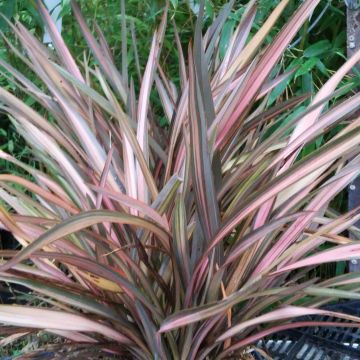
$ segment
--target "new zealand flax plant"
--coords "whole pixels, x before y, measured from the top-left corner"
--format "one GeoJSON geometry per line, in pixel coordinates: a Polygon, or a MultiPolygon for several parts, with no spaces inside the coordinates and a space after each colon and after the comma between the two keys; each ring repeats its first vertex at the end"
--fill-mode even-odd
{"type": "Polygon", "coordinates": [[[337,326],[336,319],[347,319],[340,326],[360,327],[360,318],[321,310],[320,305],[338,299],[360,299],[360,273],[347,274],[328,279],[317,278],[314,270],[318,265],[360,257],[360,242],[346,237],[349,231],[356,240],[359,232],[353,224],[360,219],[358,209],[338,216],[328,205],[358,174],[360,167],[360,118],[353,115],[360,105],[360,94],[347,95],[350,87],[341,85],[342,79],[360,59],[360,51],[347,61],[315,94],[281,95],[275,103],[268,101],[273,89],[291,74],[279,72],[277,65],[288,45],[321,0],[305,0],[271,42],[267,42],[269,33],[289,1],[282,0],[256,32],[253,25],[257,9],[257,1],[249,0],[223,57],[219,55],[219,42],[225,21],[231,14],[234,0],[225,5],[212,24],[203,30],[203,6],[199,11],[192,42],[184,50],[175,26],[167,16],[167,6],[152,41],[145,70],[137,69],[138,79],[130,78],[128,68],[128,45],[136,55],[136,41],[125,42],[132,30],[126,20],[124,0],[121,7],[122,58],[114,59],[101,30],[95,26],[96,37],[89,29],[76,2],[72,2],[73,14],[93,55],[75,61],[40,0],[37,7],[52,37],[53,47],[46,47],[20,23],[11,24],[21,49],[4,39],[9,48],[34,75],[31,79],[0,58],[1,73],[34,102],[31,106],[5,89],[0,89],[0,106],[26,141],[38,166],[32,167],[1,151],[0,156],[22,170],[24,177],[13,174],[0,174],[1,227],[12,232],[19,243],[20,250],[1,250],[0,281],[9,284],[19,284],[31,290],[24,305],[0,305],[0,320],[5,344],[42,329],[64,339],[61,350],[81,348],[83,358],[102,352],[116,354],[123,359],[211,359],[240,358],[246,349],[263,337],[285,329],[306,326],[337,326]],[[174,50],[178,54],[180,81],[170,80],[162,68],[161,46],[167,27],[174,27],[174,50]],[[333,316],[334,322],[300,321],[296,317],[316,314],[333,316]],[[325,140],[308,156],[300,158],[301,150],[320,136],[325,140]],[[168,130],[159,126],[159,118],[165,115],[170,125],[168,130]],[[115,67],[115,60],[121,60],[121,71],[115,67]],[[329,133],[335,126],[339,129],[334,136],[329,133]]]}

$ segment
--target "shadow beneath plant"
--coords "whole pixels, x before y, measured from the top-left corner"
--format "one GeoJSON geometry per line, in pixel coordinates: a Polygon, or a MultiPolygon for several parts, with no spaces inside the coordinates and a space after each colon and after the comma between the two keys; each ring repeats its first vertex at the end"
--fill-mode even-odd
{"type": "MultiPolygon", "coordinates": [[[[29,294],[29,289],[21,285],[14,284],[10,284],[2,281],[0,281],[0,303],[5,304],[21,304],[25,303],[24,299],[24,295],[29,294]]],[[[15,250],[19,248],[19,244],[14,237],[9,231],[4,230],[0,229],[0,250],[15,250]]]]}

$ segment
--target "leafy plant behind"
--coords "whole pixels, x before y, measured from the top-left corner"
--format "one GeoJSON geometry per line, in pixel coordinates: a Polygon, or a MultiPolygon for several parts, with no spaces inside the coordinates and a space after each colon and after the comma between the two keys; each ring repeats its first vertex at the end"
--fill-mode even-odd
{"type": "MultiPolygon", "coordinates": [[[[92,343],[105,351],[139,359],[186,359],[223,358],[229,355],[240,356],[246,347],[266,335],[305,323],[290,320],[303,315],[325,314],[349,320],[344,326],[358,326],[360,318],[318,309],[320,305],[338,298],[358,298],[358,274],[350,274],[323,281],[312,276],[312,270],[320,264],[360,257],[360,244],[342,235],[346,229],[358,233],[353,225],[359,218],[358,210],[336,217],[328,208],[329,202],[357,176],[359,167],[360,120],[345,122],[359,106],[359,93],[326,110],[329,100],[334,96],[342,97],[350,87],[337,87],[343,78],[360,58],[360,51],[342,66],[311,99],[309,105],[299,108],[310,95],[305,94],[269,103],[272,90],[293,74],[273,72],[284,51],[320,0],[306,0],[268,46],[263,43],[289,1],[282,0],[256,33],[252,28],[257,9],[256,1],[249,2],[222,58],[219,43],[225,21],[231,13],[233,1],[226,5],[203,34],[204,8],[200,7],[193,40],[187,49],[182,49],[178,37],[174,39],[179,61],[180,86],[176,87],[163,70],[159,59],[168,22],[166,8],[151,44],[147,63],[136,93],[135,80],[128,76],[126,50],[124,43],[121,71],[116,69],[112,55],[99,28],[95,27],[97,38],[93,36],[76,3],[72,2],[73,13],[96,61],[91,67],[86,56],[80,64],[74,60],[42,3],[37,8],[52,35],[54,50],[43,46],[20,22],[11,25],[22,46],[21,50],[8,43],[15,55],[38,76],[43,86],[38,86],[8,63],[0,59],[0,65],[12,75],[15,85],[36,101],[38,112],[5,89],[0,89],[1,109],[9,114],[11,121],[30,146],[40,166],[33,168],[1,150],[0,157],[27,172],[35,181],[12,174],[0,174],[1,226],[14,234],[23,249],[1,251],[0,281],[28,286],[37,302],[22,306],[0,305],[0,322],[13,326],[5,343],[41,329],[68,339],[70,343],[92,343]],[[343,129],[313,152],[299,161],[297,156],[304,147],[341,122],[343,129]],[[151,96],[154,88],[163,106],[163,112],[170,124],[169,132],[159,127],[151,96]]],[[[122,21],[122,33],[128,30],[128,22],[122,21]]],[[[319,320],[305,325],[328,325],[319,320]]],[[[122,17],[126,14],[123,0],[122,17]]]]}

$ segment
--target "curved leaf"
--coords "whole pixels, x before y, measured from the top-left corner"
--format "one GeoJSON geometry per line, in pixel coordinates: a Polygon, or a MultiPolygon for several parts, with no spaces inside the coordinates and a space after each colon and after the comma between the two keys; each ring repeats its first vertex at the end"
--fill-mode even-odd
{"type": "Polygon", "coordinates": [[[90,226],[104,222],[116,223],[121,224],[126,224],[144,228],[157,235],[165,249],[169,249],[169,234],[153,223],[147,220],[131,215],[123,213],[118,213],[113,211],[99,210],[91,210],[71,217],[60,224],[56,225],[26,247],[17,255],[6,263],[0,266],[0,271],[5,271],[26,258],[30,257],[33,252],[40,249],[54,241],[67,236],[73,233],[84,229],[90,226]]]}

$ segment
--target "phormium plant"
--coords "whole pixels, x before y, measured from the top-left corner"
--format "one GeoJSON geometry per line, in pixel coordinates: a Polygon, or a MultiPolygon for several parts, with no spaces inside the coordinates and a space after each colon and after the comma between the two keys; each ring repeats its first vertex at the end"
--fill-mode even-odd
{"type": "MultiPolygon", "coordinates": [[[[81,347],[83,357],[102,351],[133,359],[206,359],[241,358],[244,350],[261,338],[284,329],[305,326],[338,325],[319,321],[303,322],[293,319],[301,315],[330,314],[318,306],[337,298],[359,298],[359,274],[348,274],[326,280],[316,278],[312,270],[320,264],[360,257],[360,245],[344,235],[345,229],[359,234],[353,225],[360,217],[356,211],[334,217],[328,206],[330,201],[358,175],[360,163],[360,118],[347,121],[359,106],[360,93],[328,107],[328,102],[335,95],[345,94],[348,87],[337,89],[342,79],[360,59],[360,51],[346,62],[313,97],[306,111],[295,112],[312,94],[280,99],[270,106],[268,100],[271,90],[290,75],[275,73],[274,69],[288,45],[311,14],[319,0],[305,0],[269,45],[265,39],[289,0],[282,0],[256,33],[252,26],[257,8],[256,1],[250,0],[222,58],[218,46],[223,24],[231,12],[234,0],[225,5],[212,24],[203,32],[203,9],[201,5],[192,43],[182,50],[178,36],[174,40],[174,50],[178,53],[180,81],[177,88],[161,68],[161,44],[168,22],[166,8],[152,42],[146,67],[137,81],[129,77],[127,67],[127,43],[122,43],[121,71],[117,70],[101,29],[95,27],[97,38],[93,36],[76,3],[72,1],[73,13],[95,59],[91,61],[87,53],[79,63],[74,60],[40,0],[37,7],[52,36],[53,48],[44,47],[20,22],[12,25],[22,49],[8,43],[9,47],[37,77],[36,83],[28,79],[17,69],[0,59],[3,74],[36,102],[30,106],[4,89],[0,89],[1,106],[31,149],[38,166],[32,167],[1,151],[0,156],[29,174],[24,178],[11,174],[0,174],[0,225],[14,234],[22,249],[1,251],[0,281],[24,285],[32,291],[26,305],[0,305],[0,322],[7,325],[5,343],[42,329],[66,339],[61,349],[81,347]],[[339,123],[342,129],[310,155],[299,160],[300,150],[339,123]],[[169,131],[159,127],[158,116],[166,116],[170,125],[169,131]],[[153,99],[160,98],[164,110],[154,109],[153,99]]],[[[359,326],[360,318],[332,312],[333,317],[349,319],[343,326],[359,326]]],[[[122,34],[128,31],[122,0],[122,34]]]]}

